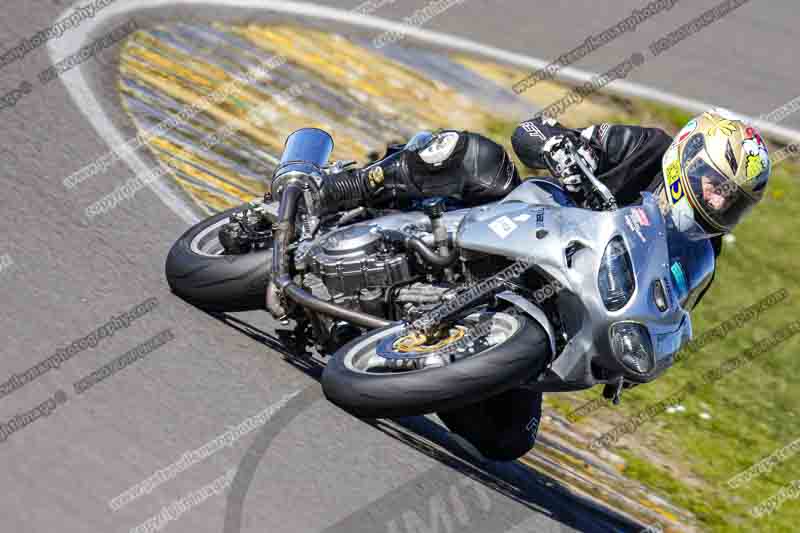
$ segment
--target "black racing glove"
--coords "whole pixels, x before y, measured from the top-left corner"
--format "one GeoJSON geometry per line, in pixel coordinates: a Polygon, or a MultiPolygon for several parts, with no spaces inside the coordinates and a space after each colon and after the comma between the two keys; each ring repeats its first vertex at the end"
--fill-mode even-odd
{"type": "Polygon", "coordinates": [[[598,164],[596,152],[583,138],[566,135],[557,135],[548,139],[543,148],[543,157],[554,177],[556,177],[567,191],[574,193],[581,191],[582,173],[575,158],[581,158],[585,164],[593,173],[597,170],[598,164]],[[568,144],[572,144],[572,149],[568,149],[568,144]]]}
{"type": "MultiPolygon", "coordinates": [[[[605,184],[617,198],[622,206],[638,201],[642,191],[651,190],[660,182],[661,159],[672,141],[671,137],[660,129],[626,125],[601,124],[581,130],[576,130],[565,128],[553,119],[536,117],[521,124],[513,134],[512,143],[515,151],[524,164],[532,168],[544,169],[548,167],[543,158],[546,143],[553,137],[561,135],[581,139],[586,142],[596,157],[597,165],[595,172],[597,178],[605,184]]],[[[570,182],[575,180],[567,180],[564,185],[571,187],[570,182]]]]}
{"type": "Polygon", "coordinates": [[[580,189],[581,176],[574,164],[568,164],[568,157],[564,150],[564,140],[569,139],[576,148],[577,153],[582,157],[592,171],[598,170],[602,153],[598,140],[595,126],[582,131],[566,128],[551,118],[536,117],[520,124],[512,137],[512,145],[519,158],[529,167],[540,169],[550,169],[561,182],[567,190],[574,193],[580,189]]]}
{"type": "Polygon", "coordinates": [[[543,156],[545,149],[545,145],[555,137],[567,137],[577,145],[584,146],[586,150],[592,152],[591,159],[599,161],[602,151],[599,134],[600,128],[591,127],[584,130],[570,129],[563,126],[554,119],[536,117],[520,124],[512,136],[512,145],[520,160],[530,168],[541,169],[548,169],[543,156]]]}

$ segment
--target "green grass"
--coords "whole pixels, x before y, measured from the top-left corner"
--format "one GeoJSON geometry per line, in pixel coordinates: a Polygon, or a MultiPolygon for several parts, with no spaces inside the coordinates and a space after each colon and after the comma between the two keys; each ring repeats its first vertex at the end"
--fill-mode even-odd
{"type": "MultiPolygon", "coordinates": [[[[800,454],[736,491],[727,486],[727,480],[800,437],[800,334],[748,365],[701,389],[684,402],[685,413],[663,414],[640,428],[634,438],[653,447],[661,455],[701,481],[690,486],[672,472],[634,455],[629,449],[616,449],[627,461],[626,474],[650,486],[697,515],[705,530],[729,533],[746,531],[783,532],[800,530],[800,503],[788,499],[774,514],[756,520],[747,511],[800,477],[800,454]],[[705,420],[698,415],[707,411],[713,418],[705,420]]],[[[705,371],[710,370],[798,318],[800,290],[800,166],[788,160],[775,168],[764,201],[735,231],[736,242],[726,244],[719,260],[715,282],[692,316],[695,336],[700,335],[778,289],[787,288],[790,297],[723,339],[712,341],[654,382],[625,393],[621,406],[603,412],[621,424],[626,417],[665,397],[705,371]]],[[[658,104],[609,98],[609,120],[662,127],[674,133],[692,117],[688,113],[658,104]]],[[[498,121],[488,126],[488,135],[510,149],[509,138],[516,124],[498,121]]],[[[554,394],[548,396],[548,404],[563,412],[570,412],[570,404],[554,394]]],[[[599,388],[578,395],[583,402],[600,396],[599,388]]],[[[580,423],[592,424],[592,415],[580,423]]],[[[773,153],[781,146],[769,145],[773,153]]]]}
{"type": "Polygon", "coordinates": [[[673,107],[657,103],[641,101],[636,103],[636,107],[639,112],[651,115],[653,120],[664,123],[670,126],[672,130],[678,131],[693,118],[693,114],[687,112],[673,107]]]}

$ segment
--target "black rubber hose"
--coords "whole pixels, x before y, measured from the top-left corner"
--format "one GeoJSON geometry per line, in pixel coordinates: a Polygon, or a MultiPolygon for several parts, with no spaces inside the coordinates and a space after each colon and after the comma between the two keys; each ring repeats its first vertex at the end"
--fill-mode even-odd
{"type": "Polygon", "coordinates": [[[458,255],[457,251],[454,250],[445,255],[441,255],[432,250],[419,239],[420,238],[412,237],[406,243],[407,248],[417,252],[423,260],[432,265],[439,268],[444,268],[449,266],[457,259],[458,255]]]}
{"type": "Polygon", "coordinates": [[[367,197],[368,192],[364,178],[357,170],[347,170],[327,177],[326,184],[326,200],[338,205],[345,202],[349,203],[355,201],[360,203],[362,199],[367,197]]]}
{"type": "Polygon", "coordinates": [[[445,268],[451,265],[458,257],[458,253],[455,249],[444,255],[440,255],[430,248],[420,239],[395,230],[386,230],[382,232],[388,240],[402,244],[408,250],[417,252],[425,262],[437,268],[445,268]]]}

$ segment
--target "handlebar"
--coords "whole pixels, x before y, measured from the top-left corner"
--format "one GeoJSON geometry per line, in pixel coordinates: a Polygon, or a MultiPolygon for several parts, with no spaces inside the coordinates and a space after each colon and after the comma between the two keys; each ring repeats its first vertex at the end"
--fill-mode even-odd
{"type": "Polygon", "coordinates": [[[567,137],[558,149],[565,153],[561,163],[557,164],[550,153],[546,151],[544,160],[551,172],[557,177],[567,176],[571,172],[579,171],[582,176],[581,186],[587,208],[600,211],[612,211],[618,208],[615,197],[610,191],[594,174],[584,159],[578,152],[572,140],[567,137]]]}
{"type": "MultiPolygon", "coordinates": [[[[588,166],[582,156],[573,151],[573,156],[578,167],[586,179],[582,181],[589,190],[583,192],[588,193],[586,198],[590,198],[594,195],[598,195],[602,203],[602,210],[608,211],[612,211],[618,208],[616,200],[614,196],[610,191],[594,174],[588,166]]],[[[570,149],[574,149],[574,145],[570,142],[570,149]]]]}

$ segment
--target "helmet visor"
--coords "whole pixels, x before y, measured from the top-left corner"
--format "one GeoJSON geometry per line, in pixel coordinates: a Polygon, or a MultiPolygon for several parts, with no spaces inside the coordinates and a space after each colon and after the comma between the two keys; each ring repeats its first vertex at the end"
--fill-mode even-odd
{"type": "Polygon", "coordinates": [[[702,210],[705,217],[720,229],[727,231],[734,227],[752,208],[757,202],[748,195],[733,181],[718,171],[701,157],[696,157],[685,169],[686,177],[691,187],[698,209],[702,210]]]}

